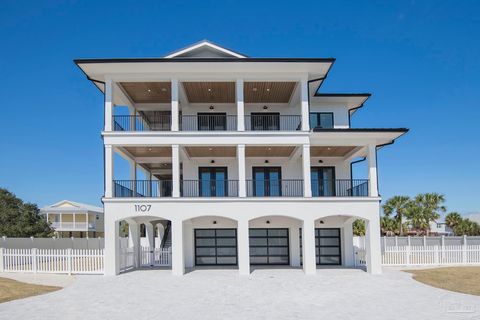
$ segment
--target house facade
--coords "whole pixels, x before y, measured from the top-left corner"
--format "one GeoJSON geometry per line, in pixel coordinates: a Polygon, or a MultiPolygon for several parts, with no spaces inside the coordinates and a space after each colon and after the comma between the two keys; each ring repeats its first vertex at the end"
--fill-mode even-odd
{"type": "Polygon", "coordinates": [[[384,129],[352,128],[350,118],[368,100],[369,94],[329,94],[318,91],[336,59],[330,58],[251,58],[207,41],[203,41],[160,58],[126,59],[83,59],[74,61],[83,72],[105,95],[103,132],[105,171],[105,192],[103,198],[105,217],[105,273],[112,276],[119,273],[122,248],[118,239],[120,221],[127,221],[129,228],[129,245],[134,254],[135,265],[140,266],[140,224],[146,225],[147,238],[162,237],[171,247],[171,267],[173,275],[181,275],[188,268],[214,265],[236,267],[240,274],[248,274],[257,265],[284,265],[303,268],[306,274],[314,274],[324,266],[354,266],[354,252],[352,237],[352,224],[357,218],[366,220],[366,255],[368,272],[381,273],[380,228],[379,218],[380,200],[377,183],[377,151],[405,133],[407,129],[384,129]],[[367,168],[357,176],[352,173],[356,163],[364,160],[367,168]],[[117,161],[126,161],[130,168],[128,173],[119,173],[117,161]]]}
{"type": "Polygon", "coordinates": [[[40,212],[50,224],[59,238],[71,237],[78,238],[104,237],[104,221],[103,208],[93,206],[68,200],[64,200],[57,203],[41,208],[40,212]]]}

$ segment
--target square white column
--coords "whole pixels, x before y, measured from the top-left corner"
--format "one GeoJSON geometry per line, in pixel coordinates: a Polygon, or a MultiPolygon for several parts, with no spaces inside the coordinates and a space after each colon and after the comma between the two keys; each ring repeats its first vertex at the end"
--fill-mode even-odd
{"type": "Polygon", "coordinates": [[[134,264],[136,268],[140,268],[140,248],[141,250],[140,241],[140,224],[132,220],[128,220],[128,227],[129,227],[128,231],[129,247],[132,247],[134,251],[134,264]]]}
{"type": "Polygon", "coordinates": [[[180,197],[180,162],[179,145],[172,145],[172,196],[175,197],[180,197]]]}
{"type": "Polygon", "coordinates": [[[154,228],[153,224],[149,222],[145,222],[144,224],[145,226],[146,236],[148,245],[150,248],[154,248],[155,246],[155,235],[154,228]]]}
{"type": "Polygon", "coordinates": [[[311,180],[311,172],[310,151],[310,145],[303,145],[302,157],[303,179],[303,196],[306,197],[312,197],[311,180]]]}
{"type": "Polygon", "coordinates": [[[240,131],[245,131],[245,123],[244,116],[245,112],[244,107],[244,80],[242,79],[237,79],[236,82],[236,90],[237,112],[237,130],[240,131]]]}
{"type": "Polygon", "coordinates": [[[237,237],[238,241],[238,257],[239,275],[250,275],[250,264],[249,241],[249,223],[247,219],[243,219],[238,221],[237,233],[238,233],[237,237]]]}
{"type": "Polygon", "coordinates": [[[315,236],[315,231],[314,220],[309,219],[303,221],[302,234],[302,244],[303,268],[304,272],[308,275],[312,275],[316,274],[316,259],[315,236]]]}
{"type": "Polygon", "coordinates": [[[301,112],[302,120],[301,127],[302,131],[308,131],[310,130],[309,121],[309,107],[308,86],[308,78],[306,77],[301,80],[301,112]]]}
{"type": "Polygon", "coordinates": [[[237,148],[238,170],[238,176],[239,182],[238,180],[239,185],[238,187],[239,197],[246,197],[246,178],[245,149],[245,145],[238,145],[237,148]]]}
{"type": "Polygon", "coordinates": [[[299,228],[296,224],[295,226],[289,228],[289,238],[290,248],[290,266],[294,267],[298,267],[301,265],[300,262],[300,245],[299,228]]]}
{"type": "Polygon", "coordinates": [[[380,220],[379,216],[378,216],[366,221],[366,252],[367,272],[374,274],[378,274],[382,273],[381,258],[381,251],[380,228],[380,220]]]}
{"type": "Polygon", "coordinates": [[[179,94],[178,79],[172,77],[171,82],[171,131],[179,131],[179,94]]]}
{"type": "Polygon", "coordinates": [[[119,222],[107,217],[109,216],[108,212],[105,212],[105,238],[104,269],[105,267],[104,274],[109,276],[118,275],[120,270],[120,254],[119,231],[119,222]]]}
{"type": "Polygon", "coordinates": [[[369,146],[368,144],[368,151],[367,155],[368,161],[368,167],[369,173],[368,171],[369,185],[369,195],[372,197],[378,197],[379,193],[378,192],[377,168],[376,153],[376,147],[374,144],[370,144],[369,146]]]}
{"type": "Polygon", "coordinates": [[[351,218],[344,222],[342,233],[343,251],[344,255],[343,260],[343,265],[347,267],[353,267],[354,265],[354,259],[353,236],[353,223],[355,220],[355,218],[351,218]]]}
{"type": "Polygon", "coordinates": [[[113,115],[113,91],[114,83],[111,79],[107,79],[105,82],[105,94],[104,115],[104,131],[109,132],[107,131],[112,131],[113,115]]]}
{"type": "Polygon", "coordinates": [[[172,250],[172,271],[173,275],[183,275],[185,272],[184,246],[183,241],[183,223],[180,218],[175,220],[172,220],[171,225],[172,250]]]}
{"type": "Polygon", "coordinates": [[[114,165],[114,151],[112,146],[110,145],[105,145],[104,148],[104,154],[105,154],[104,158],[105,164],[104,163],[105,169],[105,190],[104,195],[107,199],[113,197],[113,187],[114,165]]]}

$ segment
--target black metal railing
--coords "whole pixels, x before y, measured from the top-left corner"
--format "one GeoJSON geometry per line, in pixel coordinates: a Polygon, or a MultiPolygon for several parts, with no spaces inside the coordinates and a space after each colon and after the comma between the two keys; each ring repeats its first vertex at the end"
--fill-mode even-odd
{"type": "Polygon", "coordinates": [[[172,197],[172,180],[114,180],[114,185],[113,196],[116,197],[172,197]]]}
{"type": "Polygon", "coordinates": [[[301,130],[301,115],[281,115],[262,114],[258,115],[245,115],[245,130],[248,131],[297,131],[301,130]]]}
{"type": "Polygon", "coordinates": [[[333,180],[329,179],[318,179],[320,180],[311,179],[312,197],[364,197],[368,196],[368,179],[337,179],[333,180]]]}
{"type": "Polygon", "coordinates": [[[181,180],[180,187],[180,193],[182,197],[238,197],[238,180],[181,180]]]}
{"type": "Polygon", "coordinates": [[[246,180],[247,197],[303,197],[303,179],[278,179],[268,180],[260,179],[258,180],[246,180]]]}
{"type": "Polygon", "coordinates": [[[182,115],[180,123],[180,130],[183,131],[237,131],[237,116],[233,115],[222,115],[208,114],[206,115],[182,115]]]}
{"type": "Polygon", "coordinates": [[[157,115],[149,117],[145,117],[137,115],[114,115],[113,118],[113,130],[116,131],[171,131],[171,115],[157,115]]]}

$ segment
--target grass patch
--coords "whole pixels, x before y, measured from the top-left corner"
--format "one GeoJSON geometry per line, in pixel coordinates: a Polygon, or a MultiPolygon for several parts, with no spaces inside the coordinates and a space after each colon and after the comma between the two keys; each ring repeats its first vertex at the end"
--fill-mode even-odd
{"type": "Polygon", "coordinates": [[[61,289],[61,287],[49,286],[31,284],[5,278],[0,278],[0,303],[42,294],[54,291],[61,289]]]}
{"type": "Polygon", "coordinates": [[[406,272],[413,274],[413,279],[428,285],[439,288],[452,291],[469,294],[480,296],[480,267],[447,267],[445,268],[439,268],[416,270],[403,270],[406,272]]]}

